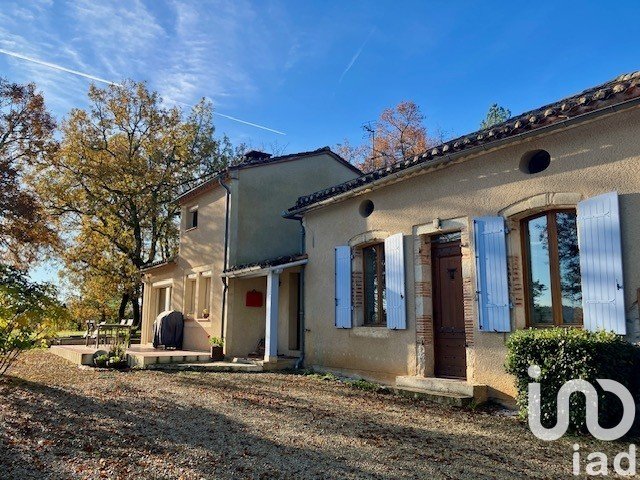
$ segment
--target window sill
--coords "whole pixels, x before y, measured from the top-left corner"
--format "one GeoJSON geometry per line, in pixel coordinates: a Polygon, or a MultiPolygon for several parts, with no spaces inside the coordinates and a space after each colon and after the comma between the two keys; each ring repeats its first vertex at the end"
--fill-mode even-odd
{"type": "Polygon", "coordinates": [[[360,327],[355,327],[350,330],[351,336],[355,337],[372,338],[389,338],[389,329],[385,326],[358,326],[360,327]]]}
{"type": "Polygon", "coordinates": [[[194,227],[190,227],[185,229],[184,233],[186,233],[197,229],[199,227],[195,226],[194,227]]]}

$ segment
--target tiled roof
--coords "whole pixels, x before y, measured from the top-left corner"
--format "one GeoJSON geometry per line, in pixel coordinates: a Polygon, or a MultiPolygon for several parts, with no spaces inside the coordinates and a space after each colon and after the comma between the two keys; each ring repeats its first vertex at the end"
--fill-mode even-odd
{"type": "Polygon", "coordinates": [[[354,179],[299,198],[296,204],[285,212],[285,216],[294,216],[303,212],[318,203],[395,174],[401,175],[403,171],[418,165],[427,166],[452,154],[481,146],[489,148],[492,143],[555,124],[578,116],[640,97],[640,71],[622,75],[610,81],[561,100],[513,117],[497,125],[465,135],[443,143],[420,155],[402,160],[390,166],[378,169],[354,179]]]}
{"type": "Polygon", "coordinates": [[[140,268],[141,273],[142,272],[167,265],[175,263],[175,258],[170,258],[166,260],[161,260],[148,263],[144,265],[140,268]]]}
{"type": "Polygon", "coordinates": [[[304,260],[308,258],[307,254],[297,254],[295,255],[282,256],[276,258],[268,259],[257,262],[244,264],[240,265],[232,266],[225,270],[224,273],[229,273],[247,269],[258,268],[276,267],[277,266],[299,261],[304,260]]]}
{"type": "Polygon", "coordinates": [[[315,150],[302,152],[272,157],[268,156],[260,158],[255,158],[247,159],[236,165],[230,166],[218,172],[212,174],[196,186],[184,192],[177,197],[176,202],[183,200],[188,197],[190,198],[200,193],[217,182],[220,177],[226,174],[230,171],[265,165],[305,157],[321,154],[328,154],[336,160],[352,170],[359,175],[363,174],[357,167],[353,165],[326,146],[315,150]]]}

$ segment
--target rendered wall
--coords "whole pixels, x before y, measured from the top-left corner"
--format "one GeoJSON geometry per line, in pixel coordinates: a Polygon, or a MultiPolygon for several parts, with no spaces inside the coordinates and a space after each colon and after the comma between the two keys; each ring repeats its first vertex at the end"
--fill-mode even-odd
{"type": "Polygon", "coordinates": [[[284,219],[281,213],[295,203],[298,197],[357,177],[356,173],[327,154],[321,154],[293,161],[278,162],[271,165],[243,169],[238,172],[239,178],[238,230],[232,264],[244,264],[301,252],[299,222],[284,219]]]}
{"type": "MultiPolygon", "coordinates": [[[[619,191],[622,225],[626,307],[637,325],[637,290],[640,286],[640,172],[640,110],[634,109],[567,130],[529,140],[477,156],[309,213],[305,217],[309,262],[306,268],[306,363],[390,381],[397,375],[417,374],[419,368],[417,352],[421,340],[416,332],[416,308],[414,227],[432,224],[434,219],[450,219],[466,217],[470,223],[474,217],[499,214],[513,204],[546,193],[571,193],[584,198],[615,190],[619,191]],[[408,322],[407,331],[391,331],[364,327],[341,331],[334,327],[334,246],[348,244],[349,240],[372,229],[404,234],[408,322]],[[551,166],[540,174],[530,175],[520,172],[519,163],[524,153],[536,149],[546,149],[552,156],[551,166]],[[357,209],[364,199],[373,200],[376,209],[370,217],[362,219],[357,209]]],[[[505,345],[508,334],[477,331],[477,306],[474,305],[475,326],[474,343],[467,355],[471,373],[470,382],[489,385],[491,397],[507,399],[515,394],[512,378],[504,373],[505,345]]],[[[524,307],[516,289],[510,288],[514,303],[513,321],[519,329],[524,327],[524,307]]],[[[511,267],[521,268],[520,253],[512,233],[508,243],[511,267]]],[[[471,255],[474,253],[471,235],[471,255]]],[[[576,198],[571,195],[561,198],[576,198]]]]}

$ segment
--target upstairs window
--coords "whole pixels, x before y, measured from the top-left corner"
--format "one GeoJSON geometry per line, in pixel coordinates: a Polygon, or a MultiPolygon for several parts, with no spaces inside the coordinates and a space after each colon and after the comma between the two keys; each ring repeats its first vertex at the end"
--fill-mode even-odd
{"type": "Polygon", "coordinates": [[[364,325],[373,326],[386,326],[386,299],[385,276],[385,254],[384,243],[373,244],[362,248],[363,266],[364,311],[364,325]]]}
{"type": "Polygon", "coordinates": [[[583,324],[580,260],[578,245],[576,214],[573,210],[546,212],[523,220],[522,225],[525,261],[526,296],[529,325],[534,327],[557,326],[579,326],[583,324]]]}
{"type": "Polygon", "coordinates": [[[197,207],[193,207],[188,210],[187,216],[187,220],[186,229],[190,229],[197,228],[198,224],[198,209],[197,207]]]}

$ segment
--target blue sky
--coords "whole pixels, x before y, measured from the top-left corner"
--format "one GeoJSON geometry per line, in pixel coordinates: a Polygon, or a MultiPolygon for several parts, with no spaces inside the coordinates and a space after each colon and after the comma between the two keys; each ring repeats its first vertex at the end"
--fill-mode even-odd
{"type": "MultiPolygon", "coordinates": [[[[518,113],[579,91],[629,71],[640,69],[636,45],[640,10],[638,2],[553,2],[295,1],[197,0],[97,2],[92,1],[3,0],[0,12],[0,46],[2,50],[116,82],[124,78],[146,80],[170,102],[194,103],[204,95],[212,100],[218,112],[280,131],[283,135],[220,117],[215,120],[219,133],[227,133],[234,142],[247,142],[257,148],[277,145],[288,153],[333,145],[347,138],[354,144],[362,140],[362,123],[376,119],[381,110],[407,98],[416,101],[425,113],[428,129],[454,136],[476,130],[490,103],[497,102],[518,113]]],[[[89,79],[0,53],[0,75],[18,82],[35,81],[44,93],[50,109],[61,119],[71,107],[84,107],[89,79]]]]}

